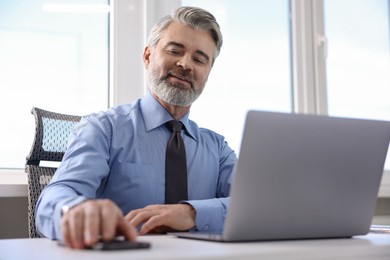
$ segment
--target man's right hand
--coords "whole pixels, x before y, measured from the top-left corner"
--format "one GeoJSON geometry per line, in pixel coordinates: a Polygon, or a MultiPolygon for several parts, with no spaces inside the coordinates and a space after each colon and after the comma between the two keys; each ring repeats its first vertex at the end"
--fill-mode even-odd
{"type": "Polygon", "coordinates": [[[100,239],[107,240],[111,240],[118,235],[123,235],[128,240],[135,240],[137,235],[136,229],[128,222],[124,220],[124,217],[120,209],[110,200],[88,200],[72,208],[61,217],[61,232],[65,243],[68,247],[81,249],[94,244],[100,239]]]}

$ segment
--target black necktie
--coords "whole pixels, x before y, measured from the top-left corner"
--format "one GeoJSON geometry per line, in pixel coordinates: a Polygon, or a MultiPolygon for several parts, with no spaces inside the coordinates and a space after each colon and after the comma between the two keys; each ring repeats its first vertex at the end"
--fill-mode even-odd
{"type": "Polygon", "coordinates": [[[187,187],[187,174],[186,155],[184,143],[182,138],[180,134],[182,127],[182,123],[178,121],[173,120],[166,123],[167,127],[173,132],[167,144],[166,155],[166,173],[165,196],[165,204],[175,204],[182,200],[187,200],[188,196],[187,187]]]}

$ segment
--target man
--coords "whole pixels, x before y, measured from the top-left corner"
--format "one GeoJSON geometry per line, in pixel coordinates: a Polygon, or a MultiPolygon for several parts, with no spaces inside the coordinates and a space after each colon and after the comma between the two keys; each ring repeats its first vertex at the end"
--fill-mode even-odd
{"type": "Polygon", "coordinates": [[[68,149],[52,181],[41,194],[36,207],[36,223],[38,232],[47,237],[64,240],[67,245],[73,248],[83,248],[97,242],[100,238],[111,240],[117,235],[122,235],[129,240],[134,240],[137,235],[135,227],[139,229],[139,234],[154,233],[162,233],[172,230],[222,230],[227,208],[232,170],[237,158],[222,136],[206,129],[200,128],[188,118],[191,105],[202,92],[214,62],[222,45],[222,36],[215,18],[205,10],[189,7],[181,7],[171,16],[164,17],[153,29],[143,55],[144,63],[147,72],[149,92],[142,98],[131,104],[119,106],[106,111],[84,117],[71,133],[68,149]],[[180,134],[184,141],[186,162],[188,198],[173,204],[165,204],[165,157],[168,140],[172,134],[165,124],[173,119],[184,124],[180,134]]]}

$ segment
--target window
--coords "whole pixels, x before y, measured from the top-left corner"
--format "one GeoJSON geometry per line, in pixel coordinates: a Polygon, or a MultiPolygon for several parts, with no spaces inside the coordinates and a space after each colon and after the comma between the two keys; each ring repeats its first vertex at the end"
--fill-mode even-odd
{"type": "MultiPolygon", "coordinates": [[[[324,0],[325,28],[328,41],[327,75],[328,107],[329,115],[385,120],[390,121],[390,53],[389,0],[345,0],[341,1],[333,0],[324,0]]],[[[385,168],[390,170],[390,152],[385,168]]]]}
{"type": "MultiPolygon", "coordinates": [[[[215,130],[225,136],[233,148],[238,151],[245,113],[249,109],[257,109],[288,112],[325,114],[336,116],[390,120],[390,97],[389,22],[389,11],[388,0],[353,0],[275,1],[271,0],[251,1],[232,1],[182,0],[182,4],[202,7],[212,12],[219,21],[225,41],[220,56],[217,60],[204,93],[192,108],[192,118],[201,125],[215,130]],[[294,43],[289,41],[289,6],[292,6],[291,13],[294,43]],[[300,78],[291,86],[290,70],[295,70],[300,78]],[[290,59],[290,46],[298,56],[290,59]],[[232,117],[237,125],[231,126],[232,117]],[[325,29],[325,38],[320,38],[325,29]],[[324,51],[328,56],[324,61],[324,51]]],[[[390,152],[385,168],[390,170],[390,152]]]]}
{"type": "Polygon", "coordinates": [[[325,2],[325,24],[326,32],[329,42],[327,65],[327,71],[329,114],[344,116],[390,120],[390,72],[389,49],[390,45],[389,36],[389,9],[387,0],[346,0],[342,1],[328,0],[325,2]]]}
{"type": "MultiPolygon", "coordinates": [[[[191,117],[201,126],[212,129],[224,135],[233,149],[238,153],[245,115],[247,109],[256,109],[286,112],[305,112],[341,116],[390,120],[389,83],[389,0],[313,0],[309,1],[293,0],[163,0],[111,0],[111,12],[116,20],[111,24],[113,37],[111,58],[117,59],[109,66],[114,73],[110,99],[114,100],[110,105],[129,102],[141,96],[145,90],[142,59],[145,37],[156,20],[181,4],[202,7],[212,12],[220,23],[224,39],[224,45],[211,73],[205,91],[191,109],[191,117]],[[318,43],[316,27],[325,27],[327,42],[322,42],[321,48],[327,49],[326,72],[321,70],[325,66],[311,66],[318,57],[309,53],[318,43]],[[307,59],[297,62],[291,52],[307,59]],[[317,80],[326,83],[325,87],[316,88],[317,80]],[[290,35],[301,36],[290,41],[290,35]]],[[[0,98],[0,115],[3,121],[0,137],[0,168],[23,168],[25,158],[30,148],[33,129],[33,119],[29,112],[33,105],[65,113],[84,114],[108,108],[108,75],[108,0],[72,0],[62,1],[68,5],[59,5],[55,0],[18,0],[12,1],[0,0],[0,84],[2,91],[0,98]]],[[[390,170],[390,157],[385,168],[390,170]]]]}
{"type": "Polygon", "coordinates": [[[249,109],[254,109],[287,112],[292,112],[291,95],[291,89],[289,40],[288,1],[284,0],[245,0],[241,1],[229,0],[183,0],[181,5],[197,6],[205,9],[214,14],[220,25],[224,39],[220,55],[217,59],[212,70],[206,87],[200,98],[196,101],[191,109],[191,118],[197,122],[200,126],[212,129],[225,136],[231,147],[238,153],[246,114],[249,109]]]}
{"type": "Polygon", "coordinates": [[[18,0],[12,1],[0,0],[0,69],[1,73],[0,82],[1,89],[0,102],[0,116],[2,120],[2,126],[0,132],[0,168],[24,168],[25,158],[31,147],[34,129],[34,120],[30,112],[33,106],[62,113],[81,115],[108,108],[108,38],[108,14],[109,8],[108,1],[100,0],[66,1],[60,5],[58,1],[42,0],[18,0]]]}

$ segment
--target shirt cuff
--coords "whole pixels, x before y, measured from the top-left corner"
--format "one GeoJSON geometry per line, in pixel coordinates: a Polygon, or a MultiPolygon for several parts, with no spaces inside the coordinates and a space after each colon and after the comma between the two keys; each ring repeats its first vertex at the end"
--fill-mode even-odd
{"type": "Polygon", "coordinates": [[[217,198],[219,199],[197,200],[193,200],[184,202],[193,206],[196,212],[195,222],[197,231],[217,232],[222,231],[227,211],[228,198],[217,198]]]}

